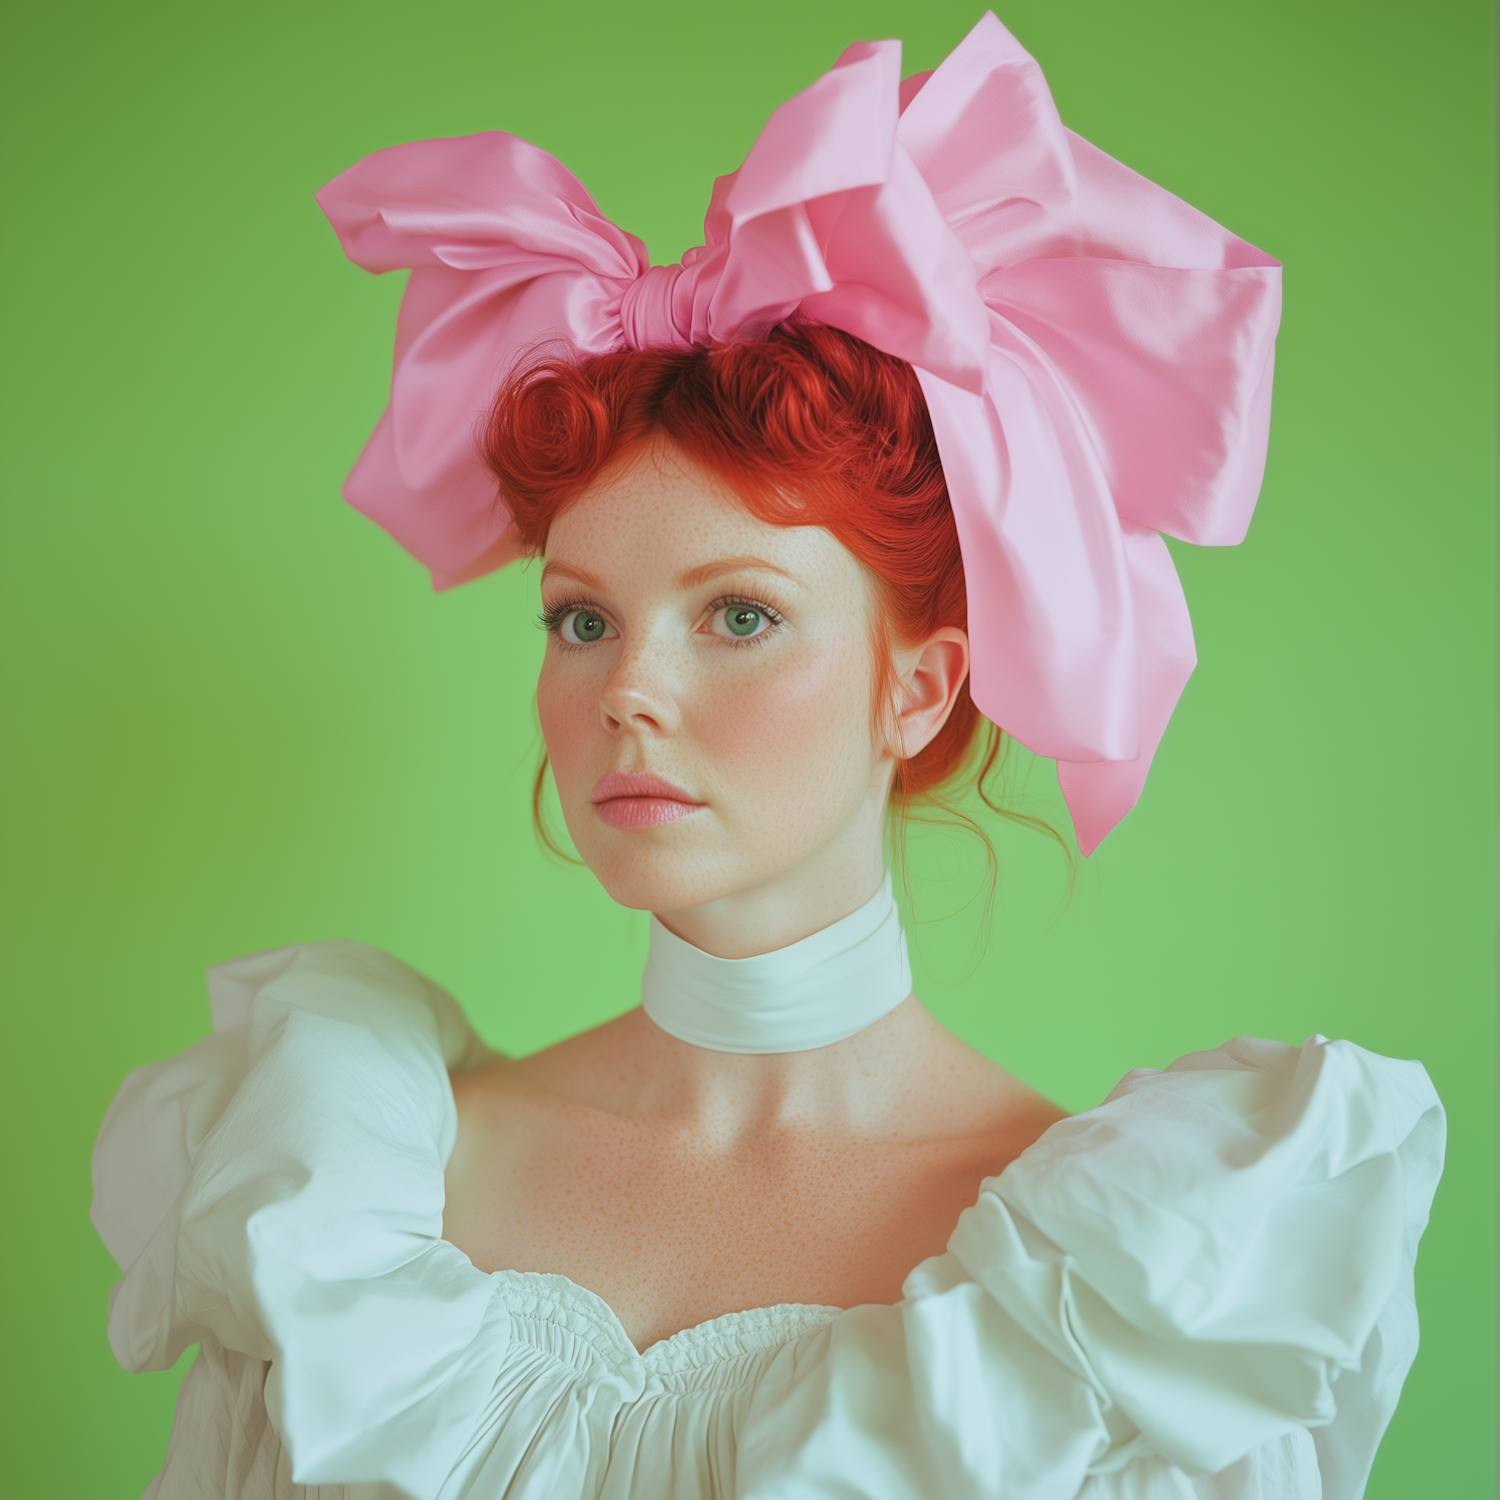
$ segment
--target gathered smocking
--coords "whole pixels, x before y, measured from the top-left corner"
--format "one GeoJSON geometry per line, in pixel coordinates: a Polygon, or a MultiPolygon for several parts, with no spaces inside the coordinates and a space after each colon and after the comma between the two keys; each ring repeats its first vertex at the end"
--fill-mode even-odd
{"type": "Polygon", "coordinates": [[[582,1380],[613,1376],[629,1401],[647,1395],[711,1390],[725,1392],[755,1383],[768,1361],[801,1336],[824,1328],[841,1314],[841,1309],[816,1305],[784,1304],[727,1313],[680,1331],[638,1352],[613,1311],[600,1296],[558,1274],[506,1270],[492,1273],[492,1281],[509,1315],[512,1341],[520,1340],[582,1380]]]}

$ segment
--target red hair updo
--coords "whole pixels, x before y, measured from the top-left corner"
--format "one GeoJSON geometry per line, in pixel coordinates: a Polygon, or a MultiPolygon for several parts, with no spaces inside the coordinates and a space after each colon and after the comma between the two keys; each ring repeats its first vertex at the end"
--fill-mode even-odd
{"type": "MultiPolygon", "coordinates": [[[[545,358],[521,366],[499,392],[481,434],[481,447],[528,554],[542,553],[551,523],[614,460],[652,438],[665,438],[723,482],[754,516],[771,525],[824,527],[853,555],[875,581],[882,604],[875,624],[876,706],[887,703],[893,683],[892,646],[918,644],[942,626],[967,627],[966,588],[958,538],[932,425],[912,366],[846,333],[821,325],[791,322],[774,327],[763,340],[707,348],[626,350],[579,359],[545,358]]],[[[915,757],[898,763],[891,793],[904,804],[931,795],[965,765],[982,725],[988,732],[978,771],[980,782],[1000,757],[1002,736],[977,712],[966,680],[944,728],[915,757]]]]}

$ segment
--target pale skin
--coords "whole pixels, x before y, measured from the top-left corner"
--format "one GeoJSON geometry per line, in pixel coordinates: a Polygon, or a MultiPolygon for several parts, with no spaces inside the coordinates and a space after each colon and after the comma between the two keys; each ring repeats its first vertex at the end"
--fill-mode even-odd
{"type": "MultiPolygon", "coordinates": [[[[655,913],[676,934],[718,958],[750,957],[801,940],[864,905],[883,881],[883,816],[896,758],[916,755],[945,722],[968,668],[967,637],[955,628],[894,648],[895,701],[875,714],[874,588],[858,562],[826,530],[765,525],[680,451],[660,442],[611,467],[551,525],[541,598],[554,620],[536,693],[540,719],[567,826],[580,855],[616,902],[655,913]],[[659,826],[612,827],[589,796],[608,773],[655,773],[679,787],[693,810],[659,826]]],[[[880,1021],[842,1042],[813,1051],[752,1057],[698,1049],[663,1032],[638,1009],[535,1055],[454,1075],[459,1137],[448,1166],[444,1234],[480,1268],[560,1273],[605,1299],[638,1349],[727,1312],[788,1303],[841,1307],[900,1301],[903,1280],[922,1259],[940,1253],[978,1188],[1063,1115],[1058,1108],[942,1028],[913,994],[880,1021]]]]}

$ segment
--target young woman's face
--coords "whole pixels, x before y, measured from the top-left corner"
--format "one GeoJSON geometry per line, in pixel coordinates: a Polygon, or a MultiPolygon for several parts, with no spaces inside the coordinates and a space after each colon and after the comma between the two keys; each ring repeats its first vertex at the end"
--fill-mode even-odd
{"type": "Polygon", "coordinates": [[[891,765],[873,735],[872,590],[859,563],[824,529],[769,526],[750,515],[719,482],[670,445],[657,445],[607,473],[550,527],[541,588],[550,633],[538,686],[540,721],[568,828],[578,851],[614,899],[632,908],[669,912],[764,888],[800,866],[816,880],[842,880],[879,853],[880,822],[891,765]]]}

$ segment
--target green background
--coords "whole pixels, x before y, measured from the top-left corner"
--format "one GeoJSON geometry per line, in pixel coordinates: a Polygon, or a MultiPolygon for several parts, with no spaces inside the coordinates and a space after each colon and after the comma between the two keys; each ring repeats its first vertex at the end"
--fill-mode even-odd
{"type": "MultiPolygon", "coordinates": [[[[909,71],[934,65],[978,17],[977,0],[760,0],[755,5],[534,3],[47,3],[7,7],[4,329],[7,888],[4,963],[5,1312],[0,1490],[30,1499],[137,1495],[163,1454],[176,1377],[122,1374],[103,1338],[111,1262],[86,1221],[92,1133],[124,1072],[193,1041],[207,1026],[201,972],[211,961],[303,939],[343,935],[384,945],[455,990],[493,1043],[527,1051],[633,1004],[645,920],[610,906],[587,875],[546,864],[528,830],[535,578],[523,569],[436,597],[416,565],[338,499],[338,486],[382,406],[399,279],[371,279],[344,262],[311,193],[366,151],[405,139],[506,127],[556,152],[662,262],[695,242],[712,175],[735,166],[767,114],[857,38],[903,37],[909,71]]],[[[1450,1163],[1418,1268],[1425,1343],[1369,1490],[1382,1500],[1489,1495],[1491,1304],[1492,253],[1490,11],[1477,0],[1404,5],[1336,0],[1013,0],[1001,15],[1046,68],[1067,123],[1287,263],[1269,478],[1248,542],[1233,552],[1177,548],[1203,660],[1167,735],[1142,805],[1083,869],[1071,900],[1058,852],[1033,833],[997,828],[1002,885],[985,931],[978,843],[957,833],[913,837],[918,987],[942,1020],[1071,1108],[1094,1103],[1122,1073],[1244,1032],[1298,1041],[1316,1030],[1427,1064],[1451,1112],[1450,1163]]],[[[1016,795],[1059,813],[1051,766],[1017,763],[1016,795]]]]}

